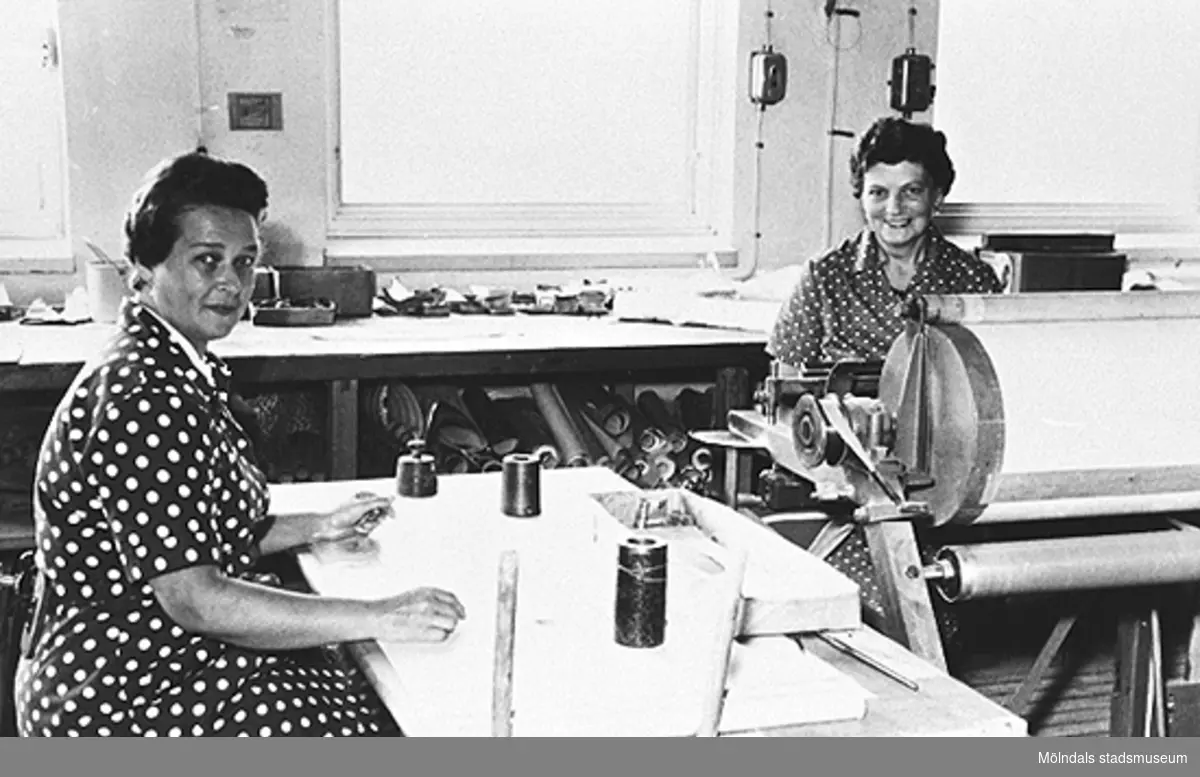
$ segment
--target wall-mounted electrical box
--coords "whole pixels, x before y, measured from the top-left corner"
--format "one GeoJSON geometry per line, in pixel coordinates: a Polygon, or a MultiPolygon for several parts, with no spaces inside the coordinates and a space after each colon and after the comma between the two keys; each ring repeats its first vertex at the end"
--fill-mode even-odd
{"type": "Polygon", "coordinates": [[[228,108],[231,131],[246,130],[282,130],[282,93],[228,93],[228,108]]]}
{"type": "Polygon", "coordinates": [[[917,53],[911,47],[904,54],[893,59],[892,64],[892,76],[890,82],[890,104],[892,109],[908,115],[927,110],[931,105],[934,95],[935,88],[932,82],[933,62],[927,55],[917,53]]]}
{"type": "Polygon", "coordinates": [[[763,105],[772,105],[781,101],[785,96],[787,83],[787,61],[783,54],[768,49],[752,52],[751,59],[749,92],[751,101],[763,105]]]}

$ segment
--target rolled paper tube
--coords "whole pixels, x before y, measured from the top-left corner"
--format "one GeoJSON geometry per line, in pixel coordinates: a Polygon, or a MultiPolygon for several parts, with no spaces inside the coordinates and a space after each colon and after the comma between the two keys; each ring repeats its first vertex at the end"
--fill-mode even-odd
{"type": "Polygon", "coordinates": [[[661,432],[673,452],[680,453],[687,444],[687,438],[665,402],[658,393],[652,390],[644,390],[637,396],[637,406],[652,426],[661,432]]]}
{"type": "Polygon", "coordinates": [[[584,423],[603,448],[607,459],[606,465],[619,475],[626,476],[633,463],[633,455],[626,449],[604,429],[588,416],[583,415],[584,423]]]}
{"type": "Polygon", "coordinates": [[[601,419],[603,429],[614,436],[622,434],[630,427],[631,422],[628,410],[610,400],[605,404],[595,408],[595,412],[601,419]]]}
{"type": "Polygon", "coordinates": [[[495,459],[487,459],[482,464],[480,468],[481,472],[486,472],[484,473],[502,471],[503,467],[502,462],[495,459]]]}
{"type": "Polygon", "coordinates": [[[645,454],[656,455],[668,451],[670,447],[665,435],[655,428],[646,428],[640,434],[638,440],[638,446],[645,454]]]}
{"type": "Polygon", "coordinates": [[[557,448],[552,445],[541,445],[532,452],[544,469],[553,469],[558,467],[561,461],[561,456],[557,448]]]}
{"type": "Polygon", "coordinates": [[[668,481],[675,476],[677,468],[675,461],[667,456],[661,456],[653,460],[652,465],[659,473],[660,481],[668,481]]]}
{"type": "Polygon", "coordinates": [[[665,637],[667,580],[667,545],[660,538],[639,535],[626,538],[618,547],[618,562],[614,618],[614,636],[617,643],[623,646],[635,648],[651,648],[663,644],[665,637]]]}
{"type": "Polygon", "coordinates": [[[623,432],[615,436],[622,446],[632,450],[640,446],[640,441],[645,431],[653,426],[638,409],[624,397],[616,393],[612,393],[611,397],[614,404],[621,408],[628,414],[630,421],[628,428],[623,432]]]}
{"type": "Polygon", "coordinates": [[[559,385],[560,392],[569,403],[578,403],[582,410],[587,415],[609,434],[615,437],[624,433],[630,426],[630,416],[627,408],[619,401],[614,399],[604,387],[594,384],[573,383],[559,385]]]}
{"type": "Polygon", "coordinates": [[[514,517],[532,517],[540,514],[540,477],[541,465],[537,458],[530,454],[514,453],[504,457],[502,464],[502,512],[506,515],[514,517]]]}
{"type": "Polygon", "coordinates": [[[713,455],[711,449],[704,447],[698,447],[692,452],[691,461],[692,466],[701,471],[706,471],[711,469],[713,464],[713,455]]]}
{"type": "Polygon", "coordinates": [[[660,483],[661,479],[658,469],[645,459],[636,459],[633,465],[630,479],[634,482],[646,488],[652,488],[660,483]]]}
{"type": "Polygon", "coordinates": [[[589,462],[598,465],[607,465],[610,460],[609,455],[588,422],[589,421],[580,404],[571,394],[559,390],[559,395],[570,418],[573,427],[586,449],[589,462]]]}
{"type": "Polygon", "coordinates": [[[516,551],[508,550],[501,555],[498,572],[496,630],[493,669],[492,732],[495,737],[512,737],[513,668],[514,664],[516,613],[519,571],[519,561],[516,551]]]}
{"type": "Polygon", "coordinates": [[[587,450],[566,407],[554,386],[547,383],[534,383],[529,387],[539,411],[545,419],[566,466],[585,466],[589,463],[587,450]]]}

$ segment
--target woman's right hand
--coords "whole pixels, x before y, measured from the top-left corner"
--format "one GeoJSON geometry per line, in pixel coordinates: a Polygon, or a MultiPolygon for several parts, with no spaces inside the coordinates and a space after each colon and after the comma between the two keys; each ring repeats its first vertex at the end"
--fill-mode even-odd
{"type": "Polygon", "coordinates": [[[375,602],[378,618],[376,639],[385,642],[441,642],[446,640],[465,616],[465,608],[453,593],[437,588],[419,588],[375,602]]]}

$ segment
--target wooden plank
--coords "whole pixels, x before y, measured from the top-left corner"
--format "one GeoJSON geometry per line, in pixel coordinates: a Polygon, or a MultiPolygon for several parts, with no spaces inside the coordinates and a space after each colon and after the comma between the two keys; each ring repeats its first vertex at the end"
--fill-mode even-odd
{"type": "Polygon", "coordinates": [[[915,692],[814,637],[802,636],[801,641],[805,649],[853,679],[872,694],[866,715],[862,719],[779,727],[756,732],[764,736],[852,736],[856,737],[933,736],[1025,736],[1027,731],[1025,721],[874,630],[864,628],[838,635],[883,661],[919,684],[920,690],[915,692]]]}
{"type": "Polygon", "coordinates": [[[933,319],[964,324],[1063,321],[1097,321],[1155,318],[1200,318],[1200,290],[1128,293],[1112,291],[1042,292],[1023,294],[985,295],[933,295],[926,297],[928,316],[933,319]]]}

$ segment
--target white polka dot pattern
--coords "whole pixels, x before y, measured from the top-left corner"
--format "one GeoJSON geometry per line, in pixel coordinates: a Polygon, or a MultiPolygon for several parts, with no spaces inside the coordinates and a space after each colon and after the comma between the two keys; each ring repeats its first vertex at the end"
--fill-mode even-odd
{"type": "MultiPolygon", "coordinates": [[[[901,303],[888,281],[876,242],[866,229],[829,252],[806,263],[796,287],[781,309],[766,349],[778,359],[795,366],[848,359],[881,360],[904,327],[901,303]]],[[[932,226],[927,234],[925,257],[918,264],[908,291],[920,294],[996,293],[1003,289],[990,266],[949,242],[932,226]]]]}
{"type": "Polygon", "coordinates": [[[257,543],[267,508],[266,480],[247,455],[250,440],[228,411],[228,368],[214,356],[212,382],[192,361],[154,314],[127,304],[119,333],[103,354],[84,367],[60,403],[42,444],[34,486],[44,510],[36,525],[37,563],[47,580],[47,611],[34,656],[17,675],[16,698],[19,729],[26,736],[360,735],[379,731],[377,713],[360,676],[329,660],[323,651],[264,652],[246,649],[180,628],[161,608],[148,581],[159,574],[197,565],[215,565],[231,577],[249,577],[258,558],[257,543]]]}

